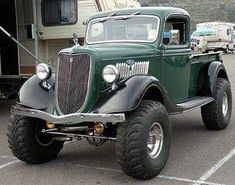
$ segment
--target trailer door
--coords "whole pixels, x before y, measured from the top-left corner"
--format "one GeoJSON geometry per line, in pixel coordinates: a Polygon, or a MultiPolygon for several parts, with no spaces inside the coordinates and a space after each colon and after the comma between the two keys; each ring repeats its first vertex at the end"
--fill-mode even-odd
{"type": "MultiPolygon", "coordinates": [[[[18,75],[18,58],[17,45],[13,42],[6,36],[2,33],[0,31],[0,76],[3,75],[18,75]]],[[[15,5],[14,0],[1,0],[0,3],[0,25],[4,28],[16,38],[17,35],[16,26],[15,5]]]]}

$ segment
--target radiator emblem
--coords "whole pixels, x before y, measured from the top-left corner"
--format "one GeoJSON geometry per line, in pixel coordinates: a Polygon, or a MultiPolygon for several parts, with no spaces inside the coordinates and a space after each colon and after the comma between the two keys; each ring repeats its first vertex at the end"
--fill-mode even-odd
{"type": "Polygon", "coordinates": [[[126,62],[129,66],[129,71],[131,71],[132,70],[135,63],[135,60],[127,60],[126,62]]]}

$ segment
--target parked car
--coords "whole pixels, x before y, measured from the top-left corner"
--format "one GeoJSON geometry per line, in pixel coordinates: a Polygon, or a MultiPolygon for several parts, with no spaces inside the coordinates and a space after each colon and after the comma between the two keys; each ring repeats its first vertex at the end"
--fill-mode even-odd
{"type": "Polygon", "coordinates": [[[188,13],[182,9],[166,7],[149,7],[147,8],[140,8],[109,11],[96,14],[89,19],[85,41],[85,46],[78,45],[59,51],[56,75],[52,73],[50,67],[44,63],[37,64],[37,72],[22,87],[18,95],[17,104],[11,108],[12,115],[8,128],[8,139],[10,148],[15,156],[22,161],[33,164],[39,164],[49,161],[57,156],[63,146],[64,142],[86,138],[90,144],[98,146],[109,140],[115,141],[117,160],[124,172],[132,177],[140,179],[151,179],[160,173],[167,161],[170,151],[171,145],[172,129],[169,115],[182,113],[201,107],[202,118],[206,128],[212,130],[224,130],[230,122],[232,107],[232,98],[229,79],[219,53],[192,55],[190,41],[190,18],[188,13]]]}

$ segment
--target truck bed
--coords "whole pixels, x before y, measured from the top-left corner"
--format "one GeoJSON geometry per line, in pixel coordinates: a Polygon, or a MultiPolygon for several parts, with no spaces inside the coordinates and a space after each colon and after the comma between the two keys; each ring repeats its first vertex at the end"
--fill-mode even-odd
{"type": "Polygon", "coordinates": [[[191,73],[189,89],[189,98],[192,97],[194,97],[197,93],[198,76],[200,75],[201,69],[204,64],[210,62],[214,61],[218,61],[222,60],[220,58],[221,52],[217,52],[213,53],[207,53],[203,54],[199,53],[194,53],[191,58],[191,73]]]}
{"type": "Polygon", "coordinates": [[[214,59],[215,56],[219,61],[219,56],[224,52],[219,52],[205,53],[201,53],[193,52],[192,55],[192,59],[197,59],[195,60],[201,59],[203,59],[208,58],[206,59],[210,58],[208,59],[214,59]]]}

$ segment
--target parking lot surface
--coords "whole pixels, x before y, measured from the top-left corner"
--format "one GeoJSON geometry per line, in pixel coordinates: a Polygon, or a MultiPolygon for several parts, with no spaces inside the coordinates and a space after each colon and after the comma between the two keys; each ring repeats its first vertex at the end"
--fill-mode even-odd
{"type": "MultiPolygon", "coordinates": [[[[10,107],[15,101],[0,101],[0,185],[44,185],[48,184],[53,185],[97,184],[112,185],[124,184],[171,185],[198,184],[219,185],[223,184],[230,185],[235,185],[235,99],[232,106],[234,107],[230,124],[226,130],[220,131],[209,131],[204,128],[199,109],[183,114],[170,117],[173,127],[172,147],[170,157],[165,167],[160,176],[148,181],[142,181],[136,180],[123,174],[115,158],[115,150],[113,142],[108,142],[99,147],[90,146],[85,140],[81,142],[73,142],[66,144],[57,158],[51,162],[40,165],[30,165],[17,160],[12,154],[8,146],[6,134],[8,120],[10,113],[10,107]]],[[[234,100],[235,98],[235,54],[223,55],[224,62],[231,82],[234,100]]]]}

